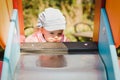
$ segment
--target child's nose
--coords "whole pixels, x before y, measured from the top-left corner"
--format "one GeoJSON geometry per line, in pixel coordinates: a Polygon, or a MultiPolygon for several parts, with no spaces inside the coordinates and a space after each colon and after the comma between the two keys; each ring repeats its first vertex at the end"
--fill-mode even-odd
{"type": "Polygon", "coordinates": [[[56,38],[58,38],[57,34],[55,37],[56,38]]]}

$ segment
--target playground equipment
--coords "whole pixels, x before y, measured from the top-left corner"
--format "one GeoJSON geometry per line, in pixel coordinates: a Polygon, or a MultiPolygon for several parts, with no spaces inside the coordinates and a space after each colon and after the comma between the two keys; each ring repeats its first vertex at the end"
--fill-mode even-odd
{"type": "Polygon", "coordinates": [[[79,39],[79,37],[83,37],[86,38],[86,42],[88,39],[88,41],[92,40],[93,36],[93,30],[90,24],[82,22],[80,22],[74,25],[74,29],[75,33],[73,34],[77,40],[77,41],[81,41],[79,39]],[[86,27],[90,30],[84,31],[85,32],[80,31],[80,28],[84,28],[82,27],[86,27]]]}
{"type": "MultiPolygon", "coordinates": [[[[118,10],[111,9],[113,10],[109,12],[110,9],[108,7],[110,3],[119,3],[119,0],[114,1],[110,0],[106,0],[106,5],[102,7],[101,8],[102,0],[97,0],[96,3],[96,7],[98,11],[94,12],[98,15],[96,16],[95,17],[95,27],[93,39],[93,42],[84,42],[86,43],[79,42],[73,43],[75,42],[65,43],[44,43],[34,44],[36,43],[23,44],[20,52],[20,45],[19,40],[20,34],[19,34],[21,30],[19,32],[19,23],[18,19],[19,13],[19,9],[12,9],[11,14],[9,19],[5,18],[7,21],[9,28],[7,27],[8,32],[4,33],[1,33],[4,31],[0,31],[2,36],[2,37],[0,36],[0,40],[3,42],[0,42],[1,46],[5,49],[3,63],[2,67],[1,80],[33,80],[37,79],[52,80],[61,79],[78,80],[80,79],[85,80],[89,80],[87,79],[94,80],[120,80],[120,70],[116,51],[116,47],[120,45],[119,38],[115,36],[120,34],[118,34],[120,29],[119,27],[115,26],[118,30],[117,29],[116,34],[112,25],[114,25],[112,21],[112,20],[117,18],[111,18],[112,13],[116,12],[118,10]],[[42,52],[48,55],[51,50],[52,54],[56,54],[58,53],[64,55],[66,59],[67,63],[67,67],[52,69],[48,68],[49,69],[36,66],[36,62],[39,56],[42,52]],[[49,45],[53,45],[52,49],[50,46],[45,46],[49,44],[49,45]],[[40,54],[33,54],[39,52],[40,54]],[[98,44],[95,43],[97,40],[98,44]],[[99,35],[97,37],[96,33],[97,34],[99,35]],[[3,36],[4,35],[9,35],[7,36],[3,36]],[[7,38],[3,38],[3,37],[6,37],[7,38]],[[33,46],[38,46],[36,47],[33,46]]],[[[3,30],[3,27],[0,26],[0,30],[3,30]]],[[[6,3],[5,2],[6,1],[0,0],[3,1],[2,3],[6,3]]],[[[15,0],[16,2],[22,0],[15,0]]],[[[116,24],[120,24],[119,22],[116,22],[116,24]]],[[[112,6],[109,7],[112,8],[112,6]]]]}

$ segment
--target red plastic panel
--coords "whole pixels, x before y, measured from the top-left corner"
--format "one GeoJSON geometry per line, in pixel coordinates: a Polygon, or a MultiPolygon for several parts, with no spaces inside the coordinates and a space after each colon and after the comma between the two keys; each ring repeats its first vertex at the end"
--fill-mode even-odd
{"type": "Polygon", "coordinates": [[[1,77],[2,66],[3,62],[1,60],[0,62],[0,75],[1,77]]]}
{"type": "Polygon", "coordinates": [[[22,0],[13,0],[13,5],[14,9],[18,9],[18,14],[19,22],[20,34],[23,35],[24,35],[24,20],[23,13],[22,0]]]}

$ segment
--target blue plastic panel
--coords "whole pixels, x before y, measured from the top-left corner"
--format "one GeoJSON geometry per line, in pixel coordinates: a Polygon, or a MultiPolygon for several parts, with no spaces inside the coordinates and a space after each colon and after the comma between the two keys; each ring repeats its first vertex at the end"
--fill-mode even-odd
{"type": "Polygon", "coordinates": [[[101,58],[102,58],[105,65],[106,70],[107,74],[107,76],[108,80],[120,80],[120,69],[119,68],[117,55],[116,50],[112,36],[112,34],[110,28],[109,22],[107,17],[106,12],[104,8],[102,8],[101,11],[101,15],[100,26],[99,41],[99,52],[101,56],[101,58]]]}
{"type": "Polygon", "coordinates": [[[16,66],[17,63],[20,56],[20,45],[19,41],[20,43],[19,38],[19,33],[18,18],[18,14],[16,9],[14,9],[12,15],[10,23],[10,27],[8,35],[8,38],[5,50],[3,62],[3,66],[2,71],[1,80],[13,80],[14,73],[16,66]]]}

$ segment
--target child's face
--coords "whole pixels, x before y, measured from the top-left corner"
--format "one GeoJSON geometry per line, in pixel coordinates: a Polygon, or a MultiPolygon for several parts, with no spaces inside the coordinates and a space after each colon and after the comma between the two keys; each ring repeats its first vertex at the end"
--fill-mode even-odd
{"type": "Polygon", "coordinates": [[[42,33],[47,42],[61,42],[62,37],[63,33],[63,30],[58,30],[52,31],[48,31],[43,28],[42,29],[42,33]]]}

